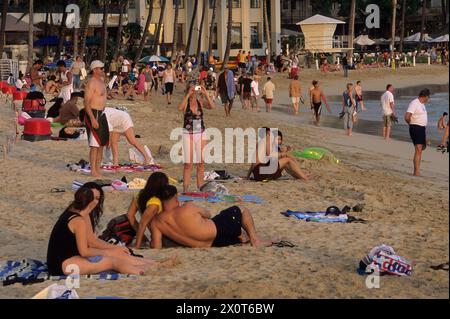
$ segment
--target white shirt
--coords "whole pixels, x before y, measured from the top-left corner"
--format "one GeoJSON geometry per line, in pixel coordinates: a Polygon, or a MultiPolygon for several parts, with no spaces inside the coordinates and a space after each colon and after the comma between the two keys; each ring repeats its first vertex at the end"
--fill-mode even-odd
{"type": "Polygon", "coordinates": [[[131,127],[133,127],[133,124],[132,120],[130,116],[127,112],[119,110],[114,108],[108,107],[106,107],[104,111],[105,114],[107,118],[109,131],[110,132],[124,133],[131,127]]]}
{"type": "Polygon", "coordinates": [[[18,87],[16,88],[20,90],[24,87],[23,86],[27,84],[28,83],[24,80],[17,79],[15,83],[15,86],[18,87]]]}
{"type": "Polygon", "coordinates": [[[428,126],[427,125],[427,111],[425,105],[417,98],[410,103],[406,112],[412,114],[410,125],[428,126]]]}
{"type": "Polygon", "coordinates": [[[259,96],[259,85],[257,81],[252,81],[251,86],[252,89],[251,96],[259,96]]]}
{"type": "Polygon", "coordinates": [[[393,94],[389,91],[387,91],[382,95],[381,100],[381,104],[383,112],[383,115],[388,116],[392,114],[393,114],[392,107],[391,109],[390,103],[393,102],[394,102],[394,98],[393,94]]]}
{"type": "Polygon", "coordinates": [[[129,72],[129,68],[128,70],[130,64],[128,60],[124,59],[126,60],[123,60],[122,65],[122,71],[123,73],[127,73],[129,72]]]}

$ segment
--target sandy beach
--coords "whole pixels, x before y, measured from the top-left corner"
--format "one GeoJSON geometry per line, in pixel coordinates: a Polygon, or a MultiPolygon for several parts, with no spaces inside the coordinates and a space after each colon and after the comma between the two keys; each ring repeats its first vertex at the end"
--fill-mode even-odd
{"type": "MultiPolygon", "coordinates": [[[[157,251],[145,249],[138,252],[148,257],[161,258],[177,254],[182,262],[176,268],[156,271],[144,277],[114,281],[83,280],[77,292],[81,297],[98,296],[114,296],[131,298],[449,298],[449,279],[447,270],[432,270],[430,266],[449,262],[449,155],[436,152],[435,147],[429,147],[423,154],[423,177],[412,178],[412,143],[394,140],[387,142],[380,137],[360,134],[347,138],[342,129],[316,127],[294,120],[281,120],[278,114],[255,113],[241,110],[241,104],[236,102],[230,118],[225,118],[223,108],[219,104],[215,110],[205,112],[205,126],[219,128],[277,127],[283,131],[285,141],[298,150],[314,146],[329,149],[341,162],[337,165],[329,161],[300,160],[301,167],[315,175],[315,181],[303,182],[291,179],[262,183],[249,181],[231,182],[225,184],[233,195],[257,195],[265,200],[265,205],[247,204],[253,215],[258,232],[264,237],[289,240],[298,247],[269,247],[265,248],[237,247],[202,249],[177,248],[157,251]],[[359,261],[370,249],[383,243],[392,246],[398,254],[413,263],[412,277],[381,277],[380,289],[367,289],[364,277],[356,272],[359,261]],[[340,206],[364,204],[364,212],[352,214],[366,220],[367,224],[309,223],[279,215],[284,210],[323,210],[332,205],[340,206]]],[[[6,160],[1,160],[0,178],[3,182],[0,192],[0,261],[30,258],[45,260],[50,232],[57,218],[73,199],[72,182],[77,179],[89,181],[90,177],[67,170],[66,165],[88,158],[87,141],[46,141],[34,143],[18,140],[6,160]],[[49,193],[54,187],[67,189],[65,193],[49,193]]],[[[170,131],[182,125],[182,116],[176,109],[176,102],[168,107],[163,96],[152,96],[150,102],[117,100],[107,102],[111,106],[125,106],[129,109],[141,142],[149,147],[168,175],[177,179],[182,176],[182,166],[171,163],[168,153],[174,142],[169,140],[170,131]]],[[[340,96],[346,83],[361,80],[368,91],[382,91],[389,82],[398,88],[448,83],[448,66],[420,66],[397,70],[375,69],[351,72],[348,79],[343,78],[342,73],[322,75],[318,70],[302,70],[300,77],[305,92],[313,79],[319,79],[329,96],[340,96]]],[[[133,194],[129,192],[106,192],[105,210],[100,231],[112,217],[125,213],[133,194]]],[[[29,298],[53,282],[47,282],[28,286],[16,285],[0,288],[0,298],[29,298]]],[[[287,75],[277,74],[273,79],[277,86],[274,107],[288,113],[287,75]]],[[[14,133],[13,111],[0,101],[0,144],[4,143],[5,137],[14,133]]],[[[236,176],[245,176],[249,164],[206,164],[206,170],[225,169],[236,176]]],[[[121,160],[127,160],[128,144],[123,140],[119,143],[121,160]]],[[[218,212],[230,205],[201,203],[211,211],[218,212]]],[[[181,101],[184,84],[177,84],[175,102],[181,101]]],[[[148,174],[127,174],[128,178],[147,178],[148,174]]],[[[120,178],[125,174],[107,174],[107,178],[120,178]]]]}

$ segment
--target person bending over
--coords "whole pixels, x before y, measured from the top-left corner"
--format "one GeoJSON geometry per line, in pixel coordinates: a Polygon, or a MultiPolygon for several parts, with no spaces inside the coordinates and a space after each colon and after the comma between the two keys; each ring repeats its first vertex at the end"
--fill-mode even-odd
{"type": "Polygon", "coordinates": [[[164,236],[180,245],[193,248],[222,247],[239,244],[246,242],[242,229],[244,229],[253,247],[268,246],[272,243],[260,239],[257,234],[252,217],[248,209],[235,206],[228,208],[212,218],[210,213],[205,209],[190,203],[180,205],[177,196],[177,191],[176,187],[170,185],[165,188],[162,197],[164,211],[153,219],[151,223],[151,248],[162,248],[162,241],[164,236]]]}
{"type": "Polygon", "coordinates": [[[119,164],[118,147],[118,143],[121,136],[125,136],[128,142],[133,146],[143,155],[144,159],[144,164],[148,165],[152,164],[152,159],[141,144],[136,140],[133,128],[134,125],[130,116],[127,112],[119,110],[114,108],[106,107],[104,112],[105,112],[107,118],[110,135],[110,145],[113,157],[113,165],[118,166],[119,164]]]}

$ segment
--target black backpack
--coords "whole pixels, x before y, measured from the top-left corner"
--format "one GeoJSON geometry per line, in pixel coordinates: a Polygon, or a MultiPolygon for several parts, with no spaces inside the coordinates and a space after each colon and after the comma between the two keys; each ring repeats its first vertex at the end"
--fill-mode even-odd
{"type": "Polygon", "coordinates": [[[106,228],[103,232],[99,237],[101,239],[108,242],[112,239],[118,239],[127,245],[131,244],[136,235],[135,231],[131,225],[126,214],[113,218],[108,224],[106,228]]]}

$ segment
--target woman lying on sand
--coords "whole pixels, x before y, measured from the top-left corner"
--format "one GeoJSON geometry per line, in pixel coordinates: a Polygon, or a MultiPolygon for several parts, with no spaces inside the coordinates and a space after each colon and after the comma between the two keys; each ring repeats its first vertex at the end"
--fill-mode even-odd
{"type": "MultiPolygon", "coordinates": [[[[163,211],[163,206],[161,200],[160,200],[162,192],[169,183],[167,175],[161,172],[154,172],[148,179],[145,188],[138,193],[137,196],[134,196],[129,207],[127,214],[128,219],[131,225],[136,232],[136,239],[135,248],[140,249],[144,237],[144,233],[147,228],[150,230],[150,223],[154,217],[163,211]],[[136,219],[137,212],[140,212],[141,216],[139,223],[136,219]]],[[[150,242],[150,239],[144,238],[149,242],[150,242]]]]}
{"type": "Polygon", "coordinates": [[[152,260],[130,256],[127,248],[109,244],[97,238],[93,231],[98,224],[102,211],[103,194],[100,187],[94,183],[89,183],[81,188],[76,192],[74,201],[59,218],[52,230],[47,251],[47,262],[49,274],[54,276],[71,274],[74,270],[73,266],[78,267],[79,275],[95,274],[106,271],[116,271],[120,273],[136,275],[143,275],[147,270],[165,265],[173,265],[177,262],[176,257],[169,260],[159,262],[152,260]]]}
{"type": "Polygon", "coordinates": [[[289,155],[289,149],[283,147],[279,148],[278,146],[281,145],[282,139],[282,134],[278,131],[275,136],[278,140],[278,142],[272,144],[270,140],[271,134],[271,130],[265,127],[266,135],[263,141],[266,147],[257,147],[257,156],[256,163],[252,164],[247,175],[248,180],[252,174],[256,181],[273,180],[279,179],[282,175],[284,169],[288,174],[297,179],[308,180],[310,179],[310,175],[302,171],[297,161],[293,157],[289,155]],[[271,160],[264,164],[264,160],[265,156],[271,160]],[[276,165],[271,173],[271,163],[276,165]]]}

